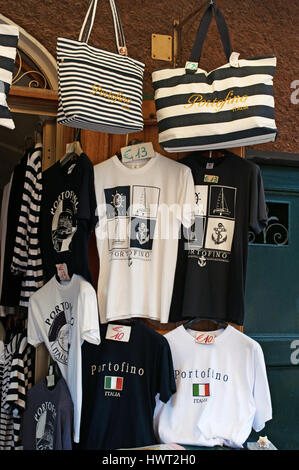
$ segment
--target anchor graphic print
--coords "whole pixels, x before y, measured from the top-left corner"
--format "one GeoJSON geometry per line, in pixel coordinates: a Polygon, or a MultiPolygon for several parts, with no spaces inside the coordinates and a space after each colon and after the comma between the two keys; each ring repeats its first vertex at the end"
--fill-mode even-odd
{"type": "Polygon", "coordinates": [[[189,232],[188,243],[187,242],[189,252],[188,256],[192,258],[197,258],[197,263],[199,267],[204,268],[210,259],[222,261],[229,261],[229,257],[231,250],[234,233],[235,223],[235,214],[237,189],[233,187],[216,185],[195,185],[195,192],[196,207],[195,220],[195,224],[189,232]]]}

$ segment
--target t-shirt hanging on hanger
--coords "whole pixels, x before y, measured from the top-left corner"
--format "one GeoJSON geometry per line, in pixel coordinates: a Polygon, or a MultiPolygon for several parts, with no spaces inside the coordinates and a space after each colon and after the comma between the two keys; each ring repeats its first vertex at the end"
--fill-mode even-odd
{"type": "Polygon", "coordinates": [[[99,223],[96,234],[100,265],[98,284],[98,296],[101,322],[130,317],[145,317],[165,323],[168,319],[176,261],[180,223],[190,227],[193,221],[194,201],[194,183],[190,169],[171,159],[156,153],[154,157],[140,165],[135,162],[136,167],[127,167],[115,156],[95,166],[95,183],[99,223]]]}
{"type": "Polygon", "coordinates": [[[228,151],[224,151],[224,157],[208,158],[199,153],[195,153],[179,161],[191,168],[194,180],[196,205],[195,214],[195,224],[189,232],[185,231],[180,240],[173,293],[169,321],[179,321],[187,317],[201,317],[227,321],[242,325],[244,318],[244,303],[249,229],[259,234],[267,225],[267,215],[262,177],[258,166],[228,151]]]}
{"type": "Polygon", "coordinates": [[[25,412],[24,412],[21,424],[21,441],[23,450],[72,450],[73,404],[73,403],[65,380],[61,376],[54,387],[48,388],[45,378],[34,385],[27,395],[27,403],[25,412]]]}
{"type": "Polygon", "coordinates": [[[187,329],[183,325],[164,335],[169,343],[172,355],[177,389],[176,394],[165,404],[158,400],[155,412],[155,432],[160,442],[165,443],[175,442],[180,444],[212,447],[225,445],[234,448],[241,448],[253,429],[258,432],[264,428],[266,422],[272,419],[272,406],[263,353],[260,345],[255,341],[230,325],[225,328],[209,332],[210,336],[215,335],[213,342],[204,344],[195,341],[201,332],[187,329]]]}
{"type": "Polygon", "coordinates": [[[154,434],[153,419],[156,395],[158,394],[162,402],[167,402],[176,389],[175,385],[171,353],[168,343],[164,337],[138,319],[132,321],[130,325],[120,325],[116,322],[100,326],[102,342],[99,347],[85,342],[82,347],[82,368],[83,400],[80,439],[80,448],[89,450],[127,448],[151,445],[156,442],[154,434]],[[127,340],[121,342],[117,337],[127,340]]]}
{"type": "Polygon", "coordinates": [[[91,233],[94,229],[97,220],[96,213],[96,203],[94,185],[94,177],[93,166],[87,155],[83,153],[81,155],[63,165],[58,161],[43,173],[43,185],[39,235],[41,246],[44,276],[46,282],[57,272],[56,265],[65,263],[70,277],[75,273],[81,275],[88,281],[92,283],[92,278],[89,265],[88,252],[88,241],[91,233]]]}
{"type": "Polygon", "coordinates": [[[74,274],[69,282],[59,283],[55,276],[31,296],[29,303],[28,316],[28,342],[34,346],[44,343],[54,361],[56,361],[69,388],[74,405],[74,441],[78,443],[79,435],[82,399],[81,368],[81,345],[84,340],[96,344],[100,344],[99,320],[97,300],[95,291],[91,284],[80,276],[74,274]]]}

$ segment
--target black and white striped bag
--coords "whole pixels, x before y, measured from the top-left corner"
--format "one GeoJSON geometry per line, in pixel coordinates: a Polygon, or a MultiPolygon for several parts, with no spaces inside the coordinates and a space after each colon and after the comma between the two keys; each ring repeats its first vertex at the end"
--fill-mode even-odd
{"type": "Polygon", "coordinates": [[[18,41],[19,39],[19,27],[12,25],[1,24],[0,27],[0,125],[10,129],[14,129],[15,125],[7,103],[7,97],[9,93],[12,81],[18,41]]]}
{"type": "Polygon", "coordinates": [[[245,59],[239,59],[239,54],[232,51],[228,29],[224,18],[215,3],[211,2],[204,14],[197,32],[196,39],[189,60],[184,68],[179,68],[154,71],[152,75],[159,132],[159,143],[164,150],[170,152],[182,152],[196,150],[208,150],[259,144],[274,141],[278,133],[275,122],[274,113],[273,78],[276,66],[276,60],[274,56],[245,59]],[[228,63],[210,72],[200,69],[198,66],[204,41],[214,13],[228,63]]]}
{"type": "Polygon", "coordinates": [[[58,38],[57,43],[58,89],[59,99],[57,120],[60,124],[68,126],[115,134],[124,134],[143,130],[142,100],[143,96],[143,80],[144,64],[128,56],[123,31],[115,1],[109,0],[113,21],[117,49],[117,53],[111,52],[94,47],[88,44],[89,37],[93,26],[97,5],[97,0],[91,0],[89,7],[82,26],[78,41],[64,38],[58,38]],[[84,40],[83,34],[86,28],[84,40]]]}

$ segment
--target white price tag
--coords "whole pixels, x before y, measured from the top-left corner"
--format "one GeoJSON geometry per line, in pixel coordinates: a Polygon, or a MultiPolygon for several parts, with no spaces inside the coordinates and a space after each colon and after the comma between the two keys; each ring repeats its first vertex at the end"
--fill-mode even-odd
{"type": "Polygon", "coordinates": [[[54,375],[50,375],[48,376],[47,377],[47,386],[50,387],[55,385],[55,377],[54,375]]]}
{"type": "Polygon", "coordinates": [[[151,142],[147,142],[149,143],[142,143],[126,147],[121,148],[122,161],[125,163],[128,162],[138,161],[152,158],[155,156],[155,152],[153,148],[153,146],[151,142]]]}
{"type": "Polygon", "coordinates": [[[195,338],[195,340],[197,343],[204,344],[213,344],[216,335],[215,335],[208,333],[204,333],[200,332],[195,338]]]}
{"type": "Polygon", "coordinates": [[[128,342],[130,338],[131,328],[131,326],[120,325],[114,324],[108,324],[106,335],[106,339],[122,342],[128,342]]]}

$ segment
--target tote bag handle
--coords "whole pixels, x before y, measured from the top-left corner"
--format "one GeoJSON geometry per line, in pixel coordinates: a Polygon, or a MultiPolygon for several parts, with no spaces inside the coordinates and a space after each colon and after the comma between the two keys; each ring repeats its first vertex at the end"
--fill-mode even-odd
{"type": "MultiPolygon", "coordinates": [[[[119,53],[127,55],[127,53],[124,35],[118,10],[114,0],[109,0],[110,7],[112,15],[117,51],[119,53]]],[[[82,25],[78,40],[88,43],[89,38],[93,27],[94,23],[98,0],[91,0],[86,14],[82,25]],[[85,34],[83,39],[84,30],[86,29],[85,34]]]]}
{"type": "Polygon", "coordinates": [[[201,55],[204,42],[214,13],[217,26],[222,42],[225,53],[228,61],[232,52],[232,48],[230,40],[228,28],[223,15],[218,8],[214,2],[211,3],[206,10],[201,20],[199,27],[197,31],[196,37],[189,59],[190,62],[200,62],[201,55]]]}

